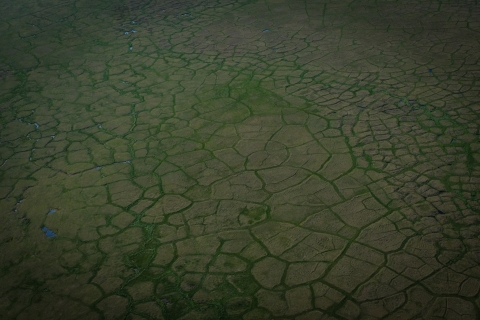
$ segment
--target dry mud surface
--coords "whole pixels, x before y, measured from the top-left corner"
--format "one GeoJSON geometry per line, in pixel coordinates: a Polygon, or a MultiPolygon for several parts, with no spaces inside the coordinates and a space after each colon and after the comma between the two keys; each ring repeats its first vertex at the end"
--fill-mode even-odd
{"type": "Polygon", "coordinates": [[[0,310],[2,319],[244,319],[478,319],[480,315],[480,136],[480,5],[475,1],[345,1],[241,0],[165,1],[19,0],[0,3],[0,31],[0,310]]]}

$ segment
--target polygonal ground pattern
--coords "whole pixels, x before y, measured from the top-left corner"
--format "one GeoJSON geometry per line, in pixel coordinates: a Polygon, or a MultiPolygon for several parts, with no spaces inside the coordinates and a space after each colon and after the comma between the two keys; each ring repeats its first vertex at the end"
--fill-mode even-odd
{"type": "Polygon", "coordinates": [[[169,1],[20,1],[1,3],[0,40],[0,312],[5,319],[323,319],[478,319],[480,315],[480,139],[480,64],[480,8],[475,2],[399,1],[291,1],[283,0],[169,1]]]}

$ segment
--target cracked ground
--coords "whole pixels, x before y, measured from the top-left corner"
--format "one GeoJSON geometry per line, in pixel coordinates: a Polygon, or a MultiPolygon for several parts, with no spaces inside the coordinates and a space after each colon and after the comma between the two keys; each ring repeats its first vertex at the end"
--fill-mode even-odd
{"type": "Polygon", "coordinates": [[[0,41],[0,311],[3,319],[229,319],[233,320],[284,319],[480,319],[480,63],[480,5],[475,1],[400,0],[396,1],[179,0],[95,1],[22,0],[1,2],[0,41]]]}

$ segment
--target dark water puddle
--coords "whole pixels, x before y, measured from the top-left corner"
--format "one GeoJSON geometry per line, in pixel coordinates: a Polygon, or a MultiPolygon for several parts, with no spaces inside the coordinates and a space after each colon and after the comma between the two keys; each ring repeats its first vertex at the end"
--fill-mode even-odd
{"type": "Polygon", "coordinates": [[[51,230],[44,226],[43,228],[42,226],[42,230],[48,238],[51,238],[56,236],[56,234],[51,230]]]}

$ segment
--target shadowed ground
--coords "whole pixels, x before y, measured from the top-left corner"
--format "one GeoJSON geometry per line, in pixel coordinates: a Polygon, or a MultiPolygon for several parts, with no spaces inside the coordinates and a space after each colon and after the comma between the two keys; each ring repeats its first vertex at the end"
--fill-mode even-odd
{"type": "Polygon", "coordinates": [[[0,311],[3,319],[298,319],[478,319],[480,315],[480,134],[480,5],[473,1],[298,1],[294,0],[156,1],[20,1],[2,2],[0,26],[0,311]]]}

